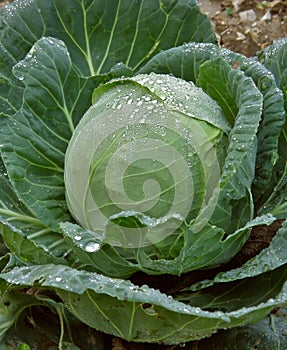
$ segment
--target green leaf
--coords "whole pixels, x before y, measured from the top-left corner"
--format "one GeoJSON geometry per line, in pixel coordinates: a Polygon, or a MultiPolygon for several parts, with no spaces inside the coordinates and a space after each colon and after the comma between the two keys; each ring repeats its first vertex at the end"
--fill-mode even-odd
{"type": "Polygon", "coordinates": [[[23,293],[18,293],[13,291],[11,292],[6,291],[5,293],[1,295],[0,302],[0,340],[2,340],[6,333],[15,322],[23,310],[29,307],[38,303],[36,299],[23,293]]]}
{"type": "Polygon", "coordinates": [[[64,243],[62,237],[58,233],[54,233],[49,230],[40,230],[35,232],[29,236],[5,221],[1,221],[0,217],[0,227],[3,240],[10,251],[16,253],[19,258],[27,262],[30,262],[36,264],[49,263],[58,261],[60,263],[65,264],[64,256],[67,254],[67,247],[64,243]],[[50,248],[48,243],[50,239],[50,248]]]}
{"type": "Polygon", "coordinates": [[[206,61],[200,66],[199,70],[199,74],[196,82],[198,86],[202,87],[205,92],[209,94],[212,98],[218,102],[222,109],[224,115],[229,122],[229,124],[233,126],[238,112],[240,107],[240,104],[238,100],[236,100],[236,92],[239,90],[241,93],[241,89],[238,89],[237,84],[243,81],[242,74],[231,69],[227,62],[219,56],[218,58],[206,61]]]}
{"type": "MultiPolygon", "coordinates": [[[[1,62],[0,64],[0,103],[1,107],[0,118],[1,121],[17,112],[21,106],[21,98],[20,98],[23,94],[23,84],[19,80],[12,76],[8,78],[1,76],[1,62]]],[[[1,51],[1,43],[0,45],[0,53],[1,51]]],[[[10,71],[10,75],[12,74],[10,71]]]]}
{"type": "Polygon", "coordinates": [[[67,254],[67,247],[64,242],[62,235],[51,230],[45,226],[36,218],[34,216],[20,200],[15,193],[1,159],[0,162],[0,192],[1,196],[0,205],[0,222],[2,238],[4,241],[6,246],[13,252],[17,252],[17,255],[26,261],[31,259],[34,263],[40,263],[42,258],[50,262],[57,260],[62,263],[64,263],[63,256],[67,254]]]}
{"type": "Polygon", "coordinates": [[[158,52],[190,41],[201,42],[216,42],[215,35],[212,30],[210,22],[206,15],[201,13],[195,0],[177,0],[155,2],[151,0],[134,2],[126,0],[110,1],[94,0],[90,1],[80,0],[81,1],[71,0],[65,4],[60,0],[41,0],[25,2],[17,1],[2,10],[2,45],[8,52],[10,57],[15,57],[16,61],[23,58],[27,52],[38,39],[44,36],[54,36],[65,42],[71,54],[76,70],[84,75],[93,75],[109,71],[116,63],[121,62],[132,68],[140,66],[153,55],[158,52]]]}
{"type": "MultiPolygon", "coordinates": [[[[286,53],[287,41],[287,37],[277,40],[271,45],[266,48],[258,54],[258,58],[260,62],[266,66],[268,70],[272,72],[275,78],[276,82],[278,86],[282,90],[284,94],[285,106],[285,111],[287,108],[287,57],[286,53]]],[[[287,141],[286,133],[287,131],[287,124],[285,121],[284,129],[282,130],[279,142],[279,154],[281,159],[279,160],[277,170],[281,170],[285,167],[286,159],[287,161],[285,149],[287,141]]]]}
{"type": "MultiPolygon", "coordinates": [[[[252,80],[241,72],[233,69],[224,58],[225,54],[212,44],[189,43],[185,45],[162,52],[153,57],[139,72],[147,73],[153,71],[157,73],[173,74],[186,80],[191,80],[203,88],[205,92],[216,100],[221,107],[229,124],[234,125],[229,135],[229,146],[220,185],[220,197],[216,196],[210,206],[216,205],[212,222],[230,233],[244,224],[253,217],[253,207],[249,192],[254,178],[256,142],[257,131],[260,123],[263,101],[262,95],[252,80]],[[235,203],[241,208],[242,215],[239,221],[231,218],[238,215],[238,209],[235,203]],[[230,224],[234,222],[235,226],[230,224]]],[[[204,210],[201,217],[205,218],[204,210]]]]}
{"type": "Polygon", "coordinates": [[[250,350],[256,349],[261,350],[265,350],[274,349],[283,350],[287,347],[286,329],[287,323],[286,310],[282,309],[275,314],[272,313],[263,319],[255,323],[225,331],[221,331],[209,338],[196,343],[195,348],[191,348],[189,349],[204,350],[223,350],[221,349],[230,350],[239,350],[243,349],[250,350]]]}
{"type": "Polygon", "coordinates": [[[57,221],[69,219],[64,193],[63,165],[66,147],[75,125],[90,104],[91,93],[96,84],[93,79],[86,79],[78,77],[72,69],[69,55],[63,43],[55,39],[45,38],[37,42],[26,58],[14,67],[14,72],[19,79],[23,78],[26,86],[25,93],[25,102],[19,112],[7,120],[1,131],[3,143],[2,156],[10,179],[17,194],[25,203],[32,213],[46,225],[57,231],[57,221]]]}
{"type": "Polygon", "coordinates": [[[70,248],[78,257],[81,263],[85,268],[114,277],[123,278],[127,277],[138,270],[138,266],[128,261],[117,252],[116,249],[108,244],[103,243],[100,239],[95,236],[95,233],[88,231],[77,225],[68,222],[60,224],[64,237],[70,248]]]}
{"type": "Polygon", "coordinates": [[[216,100],[222,108],[227,119],[232,123],[233,127],[229,135],[229,143],[222,175],[220,182],[220,191],[216,206],[211,221],[214,224],[225,229],[226,233],[230,233],[247,223],[253,216],[253,206],[249,196],[251,185],[253,181],[255,168],[256,135],[261,117],[262,105],[263,101],[262,96],[252,80],[239,71],[231,69],[227,62],[221,57],[205,62],[200,68],[199,75],[197,83],[212,97],[216,100]],[[241,205],[244,209],[245,213],[238,219],[238,210],[233,205],[242,198],[241,205]]]}
{"type": "Polygon", "coordinates": [[[165,0],[157,2],[150,0],[133,1],[125,0],[94,0],[90,1],[82,0],[71,0],[64,4],[62,0],[40,0],[24,1],[18,0],[0,10],[0,18],[1,27],[0,36],[0,89],[4,115],[13,115],[21,105],[22,85],[21,81],[17,81],[12,77],[11,68],[28,53],[37,40],[45,36],[52,36],[64,41],[67,46],[72,58],[73,68],[79,75],[89,76],[109,71],[116,63],[122,62],[134,69],[142,65],[157,52],[191,41],[202,42],[217,42],[207,15],[201,13],[195,0],[175,0],[169,1],[165,0]]]}
{"type": "Polygon", "coordinates": [[[198,77],[199,71],[199,67],[206,61],[216,57],[220,56],[220,49],[216,45],[209,43],[190,43],[160,52],[148,61],[138,72],[147,74],[152,72],[160,74],[170,74],[188,81],[192,81],[195,83],[198,77]]]}
{"type": "MultiPolygon", "coordinates": [[[[287,240],[286,236],[287,230],[287,222],[285,221],[280,229],[279,229],[268,247],[264,249],[257,255],[246,262],[246,263],[239,267],[225,272],[221,272],[216,275],[213,280],[204,280],[191,286],[190,289],[194,291],[203,288],[219,283],[226,283],[232,281],[237,281],[246,278],[250,277],[254,277],[266,272],[274,270],[278,268],[287,263],[287,258],[285,252],[285,248],[287,248],[287,240]]],[[[268,221],[265,221],[266,225],[268,221]]],[[[269,225],[271,223],[269,220],[269,225]]]]}
{"type": "MultiPolygon", "coordinates": [[[[263,279],[269,283],[263,291],[258,285],[262,286],[262,275],[260,277],[261,281],[252,285],[252,278],[249,285],[250,295],[246,294],[246,299],[237,298],[240,284],[236,290],[230,290],[226,298],[221,294],[223,308],[230,304],[233,311],[209,311],[177,301],[147,286],[138,287],[127,281],[109,278],[98,274],[75,270],[65,266],[51,264],[39,266],[19,268],[6,273],[2,273],[0,277],[12,284],[54,289],[64,301],[73,314],[83,322],[93,327],[128,340],[151,342],[163,342],[167,344],[175,344],[202,338],[212,334],[217,329],[237,326],[263,318],[267,314],[275,307],[285,303],[287,290],[284,283],[286,279],[286,270],[285,265],[274,274],[267,274],[263,279]],[[233,307],[231,301],[237,296],[236,303],[233,307]],[[247,307],[242,307],[247,299],[247,307]],[[269,289],[270,284],[274,287],[269,289]],[[241,307],[236,309],[237,304],[241,307]]],[[[219,300],[216,307],[220,309],[219,300]]]]}
{"type": "Polygon", "coordinates": [[[236,66],[243,71],[245,75],[252,78],[263,96],[263,102],[262,119],[259,126],[257,138],[257,154],[255,179],[253,185],[253,194],[258,207],[263,202],[262,197],[266,198],[269,193],[273,190],[273,186],[271,177],[274,171],[274,166],[278,158],[278,139],[285,121],[284,96],[281,90],[277,87],[276,80],[269,70],[253,58],[247,58],[244,56],[228,50],[223,50],[223,54],[231,66],[236,66]]]}
{"type": "MultiPolygon", "coordinates": [[[[278,148],[279,158],[274,169],[272,183],[274,190],[271,188],[268,194],[270,195],[266,202],[262,204],[261,212],[266,212],[266,210],[271,210],[280,218],[286,218],[286,198],[285,194],[286,182],[286,177],[287,159],[286,155],[287,135],[287,124],[285,118],[285,124],[281,132],[279,139],[279,146],[278,148]]],[[[287,41],[286,37],[276,41],[258,54],[258,59],[274,74],[277,85],[284,92],[285,112],[286,117],[287,103],[287,57],[286,53],[287,41]]]]}
{"type": "Polygon", "coordinates": [[[270,71],[274,74],[278,87],[282,87],[282,81],[281,79],[285,72],[287,68],[287,57],[286,53],[287,41],[287,37],[273,41],[275,42],[258,53],[258,60],[270,71]]]}
{"type": "Polygon", "coordinates": [[[276,216],[279,219],[286,219],[287,217],[287,198],[286,194],[287,188],[287,163],[285,163],[285,166],[275,184],[272,192],[266,200],[259,209],[258,212],[261,214],[269,212],[276,216]]]}
{"type": "Polygon", "coordinates": [[[14,324],[9,328],[0,342],[1,349],[17,349],[29,347],[33,350],[39,349],[39,346],[54,350],[56,349],[77,350],[84,348],[88,350],[103,350],[104,346],[103,337],[100,333],[88,327],[78,320],[70,313],[64,307],[57,296],[53,292],[43,293],[39,290],[28,289],[28,290],[23,289],[19,291],[8,292],[9,300],[6,296],[5,302],[6,306],[10,307],[9,303],[14,303],[14,313],[15,317],[14,324]],[[21,300],[26,301],[26,307],[19,302],[21,300]],[[31,295],[32,291],[36,294],[31,295]],[[50,298],[56,298],[56,301],[50,298]]]}
{"type": "Polygon", "coordinates": [[[217,266],[230,260],[241,247],[247,238],[252,227],[264,224],[271,224],[275,219],[274,217],[265,215],[250,221],[244,226],[240,228],[225,238],[225,232],[217,227],[206,224],[200,231],[194,230],[192,225],[184,234],[184,244],[177,257],[173,259],[156,259],[154,260],[146,254],[144,250],[139,250],[137,258],[142,270],[151,273],[151,271],[156,271],[160,274],[180,274],[207,267],[212,268],[217,266]]]}
{"type": "MultiPolygon", "coordinates": [[[[277,300],[281,299],[280,294],[282,287],[286,285],[286,265],[283,266],[273,271],[270,271],[254,277],[248,277],[239,281],[236,280],[222,284],[218,284],[205,288],[193,293],[183,291],[177,295],[175,295],[175,299],[179,301],[183,301],[188,304],[202,308],[204,310],[221,310],[225,312],[230,312],[241,311],[245,308],[251,308],[260,305],[263,309],[258,313],[263,312],[258,318],[259,320],[264,314],[264,304],[269,302],[273,303],[277,298],[277,300]]],[[[248,324],[253,321],[248,320],[248,324]]],[[[280,301],[278,305],[280,307],[280,301]]]]}
{"type": "Polygon", "coordinates": [[[42,226],[42,225],[19,199],[16,194],[9,180],[8,175],[1,158],[0,159],[0,215],[1,217],[9,220],[9,222],[13,222],[14,225],[20,227],[24,230],[27,229],[31,230],[31,226],[42,226]]]}

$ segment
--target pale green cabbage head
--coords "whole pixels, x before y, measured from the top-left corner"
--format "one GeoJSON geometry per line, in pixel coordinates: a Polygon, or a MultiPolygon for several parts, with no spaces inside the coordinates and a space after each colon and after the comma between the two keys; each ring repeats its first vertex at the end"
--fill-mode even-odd
{"type": "Polygon", "coordinates": [[[77,127],[70,141],[65,160],[65,174],[66,196],[70,211],[75,218],[83,227],[94,232],[106,242],[116,246],[129,247],[140,247],[160,242],[177,231],[178,236],[191,225],[198,232],[203,225],[211,219],[216,203],[222,166],[227,148],[227,136],[230,128],[217,103],[192,83],[172,76],[155,74],[143,74],[133,78],[113,80],[95,90],[93,106],[88,110],[77,127]]]}

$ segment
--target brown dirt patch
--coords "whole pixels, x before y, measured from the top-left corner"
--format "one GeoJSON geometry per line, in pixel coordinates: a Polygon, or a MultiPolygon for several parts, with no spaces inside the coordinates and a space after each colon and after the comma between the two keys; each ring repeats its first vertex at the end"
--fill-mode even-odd
{"type": "Polygon", "coordinates": [[[212,22],[219,41],[221,46],[243,54],[247,56],[254,56],[256,53],[272,43],[276,39],[287,35],[287,2],[279,0],[272,1],[250,0],[199,0],[202,10],[208,15],[212,22]]]}

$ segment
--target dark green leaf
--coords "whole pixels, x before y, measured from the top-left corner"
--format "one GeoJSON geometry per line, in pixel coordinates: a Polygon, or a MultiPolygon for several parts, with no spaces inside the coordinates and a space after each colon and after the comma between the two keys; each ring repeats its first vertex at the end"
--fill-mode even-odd
{"type": "Polygon", "coordinates": [[[88,231],[77,225],[68,222],[60,224],[63,231],[63,234],[69,246],[78,257],[84,267],[113,277],[123,278],[127,277],[138,270],[138,265],[133,264],[117,253],[116,249],[108,244],[103,243],[100,239],[96,237],[94,233],[88,231]]]}
{"type": "Polygon", "coordinates": [[[121,62],[132,68],[137,68],[157,52],[191,41],[200,42],[216,42],[215,35],[212,30],[210,22],[206,15],[200,13],[196,0],[177,0],[155,2],[151,0],[143,0],[131,2],[127,0],[108,1],[94,0],[90,1],[82,0],[78,1],[72,0],[64,4],[61,0],[19,1],[19,0],[2,10],[2,45],[7,51],[6,55],[18,60],[22,59],[36,41],[44,36],[55,36],[65,42],[71,54],[76,69],[84,75],[91,75],[109,71],[116,63],[121,62]]]}
{"type": "Polygon", "coordinates": [[[287,68],[287,56],[286,52],[287,42],[287,37],[276,40],[274,43],[258,53],[258,60],[267,67],[269,71],[271,71],[274,75],[278,86],[281,87],[282,85],[281,77],[282,77],[287,68]]]}
{"type": "MultiPolygon", "coordinates": [[[[221,331],[214,335],[208,339],[200,341],[196,344],[194,344],[194,348],[190,348],[190,350],[223,350],[221,349],[230,350],[268,350],[272,349],[281,350],[285,350],[287,345],[286,329],[287,325],[287,319],[285,309],[274,314],[272,313],[263,319],[253,324],[248,325],[236,328],[226,331],[221,331]]],[[[188,346],[187,350],[189,350],[188,346]]]]}
{"type": "Polygon", "coordinates": [[[287,222],[285,221],[282,226],[277,232],[275,236],[272,240],[269,246],[263,250],[257,255],[253,258],[249,260],[243,265],[238,268],[234,269],[224,272],[218,273],[213,280],[209,281],[202,281],[192,286],[191,289],[195,290],[207,287],[217,283],[226,283],[232,281],[237,281],[246,278],[250,277],[254,277],[266,272],[274,270],[278,268],[287,263],[287,257],[285,253],[287,246],[287,222]]]}
{"type": "Polygon", "coordinates": [[[57,261],[62,264],[66,262],[63,257],[66,253],[66,246],[63,241],[62,237],[58,233],[54,233],[49,230],[44,229],[28,236],[25,233],[6,222],[0,220],[0,228],[3,238],[4,242],[11,252],[16,253],[19,258],[27,262],[30,262],[36,264],[40,264],[44,262],[49,263],[57,261]],[[50,240],[50,246],[47,244],[50,240]]]}
{"type": "Polygon", "coordinates": [[[211,222],[223,228],[229,233],[242,226],[253,217],[253,207],[251,199],[249,198],[250,188],[254,178],[255,164],[256,136],[260,120],[263,100],[260,92],[250,78],[244,76],[242,72],[232,69],[224,59],[219,57],[213,60],[208,61],[201,65],[197,82],[204,90],[207,93],[216,100],[222,108],[227,119],[232,123],[233,127],[229,135],[229,143],[222,175],[220,182],[220,192],[211,222]],[[238,221],[238,212],[236,208],[233,209],[234,202],[243,199],[241,205],[246,213],[238,221]],[[236,221],[232,218],[236,216],[236,221]]]}
{"type": "Polygon", "coordinates": [[[7,291],[1,295],[0,302],[0,341],[2,340],[6,333],[15,322],[23,310],[27,308],[32,305],[39,303],[36,299],[23,293],[11,292],[7,291]]]}
{"type": "MultiPolygon", "coordinates": [[[[264,315],[264,309],[263,305],[270,302],[272,303],[278,298],[282,300],[280,296],[281,289],[285,290],[286,280],[286,264],[277,269],[259,275],[254,277],[248,276],[246,278],[236,281],[232,275],[231,282],[228,282],[226,277],[223,284],[219,283],[209,287],[204,288],[191,294],[187,287],[187,292],[183,291],[176,296],[175,299],[203,309],[204,310],[220,310],[226,312],[241,311],[245,308],[251,308],[262,303],[262,311],[264,315]]],[[[263,315],[258,315],[259,320],[263,315]]]]}
{"type": "Polygon", "coordinates": [[[91,102],[91,93],[96,84],[93,79],[80,78],[73,72],[69,55],[63,43],[55,39],[49,38],[44,38],[35,45],[24,61],[14,67],[14,71],[19,79],[23,78],[26,86],[25,93],[25,102],[19,112],[9,119],[1,131],[2,138],[5,143],[2,149],[2,154],[10,179],[17,194],[26,204],[34,215],[40,218],[43,223],[58,231],[57,222],[69,218],[65,198],[63,172],[65,151],[70,137],[78,121],[91,102]]]}
{"type": "Polygon", "coordinates": [[[21,107],[22,84],[14,80],[10,70],[19,60],[23,59],[37,40],[45,36],[52,36],[65,41],[72,58],[73,69],[83,76],[89,76],[109,71],[116,63],[123,62],[128,66],[134,69],[142,65],[157,52],[191,41],[200,42],[217,42],[208,17],[201,13],[195,0],[163,1],[157,2],[150,0],[131,1],[127,0],[110,0],[106,1],[98,0],[70,0],[65,3],[61,0],[35,0],[29,1],[17,0],[8,6],[3,8],[0,13],[1,30],[0,35],[0,82],[1,101],[4,115],[12,115],[21,107]]]}
{"type": "MultiPolygon", "coordinates": [[[[248,307],[242,307],[242,302],[237,292],[230,290],[226,298],[221,293],[222,306],[231,305],[230,298],[233,293],[240,305],[240,309],[236,309],[236,304],[230,312],[214,311],[205,311],[201,309],[175,300],[147,286],[138,287],[127,281],[109,278],[98,274],[75,270],[65,266],[51,264],[39,266],[19,268],[6,273],[2,273],[0,277],[12,284],[54,289],[65,302],[74,315],[88,325],[128,340],[151,342],[163,342],[169,344],[175,344],[206,337],[213,333],[215,329],[228,328],[241,325],[247,322],[253,322],[265,316],[275,307],[285,303],[287,290],[284,282],[286,278],[286,269],[279,269],[275,275],[267,274],[264,280],[273,286],[269,291],[267,285],[262,292],[256,283],[252,289],[252,280],[249,287],[251,292],[249,296],[253,299],[247,303],[248,307]],[[253,294],[256,290],[257,298],[253,294]]],[[[258,284],[262,286],[262,281],[258,284]]]]}
{"type": "MultiPolygon", "coordinates": [[[[257,154],[255,179],[253,185],[253,194],[257,202],[261,196],[266,198],[273,189],[273,184],[270,185],[271,178],[274,171],[274,166],[278,158],[278,139],[285,121],[284,96],[281,90],[277,87],[275,79],[271,72],[254,58],[247,58],[244,56],[228,50],[223,50],[224,56],[232,66],[236,66],[243,71],[245,75],[252,78],[263,96],[263,102],[262,119],[258,130],[257,141],[257,154]]],[[[262,202],[262,197],[257,204],[259,206],[262,202]]]]}
{"type": "Polygon", "coordinates": [[[184,45],[160,52],[148,61],[139,71],[139,73],[150,73],[152,72],[162,74],[170,74],[188,81],[192,81],[195,83],[198,77],[199,72],[199,68],[204,62],[216,57],[220,56],[220,49],[212,43],[190,43],[184,45]]]}

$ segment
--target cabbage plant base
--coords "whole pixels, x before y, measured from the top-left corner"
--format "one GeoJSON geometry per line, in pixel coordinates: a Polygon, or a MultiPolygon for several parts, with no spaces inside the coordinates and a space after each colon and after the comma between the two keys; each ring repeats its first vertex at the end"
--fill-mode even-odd
{"type": "MultiPolygon", "coordinates": [[[[163,344],[182,344],[190,341],[199,348],[201,339],[221,330],[232,328],[228,334],[236,334],[242,326],[262,320],[273,310],[285,305],[287,300],[286,249],[287,245],[286,164],[286,89],[287,83],[286,38],[278,41],[252,59],[217,47],[215,37],[207,17],[200,13],[196,1],[134,1],[70,0],[66,3],[61,0],[18,0],[1,10],[0,49],[0,114],[1,156],[0,207],[1,237],[5,246],[1,253],[1,312],[0,337],[3,345],[10,329],[20,321],[25,308],[44,307],[50,310],[60,329],[56,336],[60,348],[77,349],[78,342],[73,339],[70,325],[76,320],[99,336],[95,349],[103,349],[102,333],[131,341],[163,344]],[[186,142],[188,170],[193,176],[191,188],[193,192],[191,210],[184,213],[145,210],[143,205],[114,210],[123,203],[104,200],[101,204],[113,206],[100,233],[79,219],[72,199],[66,181],[71,174],[65,174],[65,157],[73,151],[74,137],[81,135],[81,126],[85,127],[90,111],[110,113],[118,117],[121,111],[139,107],[138,127],[144,124],[154,141],[156,133],[163,131],[158,118],[152,131],[152,100],[163,104],[158,109],[170,118],[169,132],[159,139],[173,145],[170,137],[176,133],[184,136],[189,124],[200,125],[207,139],[197,132],[196,143],[186,142]],[[119,223],[125,228],[159,230],[184,216],[184,220],[174,232],[149,244],[138,245],[116,244],[109,232],[110,224],[119,223]],[[269,245],[242,265],[230,269],[229,263],[245,244],[253,228],[271,224],[278,221],[282,223],[269,245]],[[154,278],[161,274],[174,283],[166,293],[134,280],[143,273],[154,278]],[[163,75],[173,76],[177,84],[153,90],[155,80],[162,81],[163,75]],[[183,96],[200,100],[192,106],[183,101],[183,96]],[[189,89],[182,86],[195,86],[198,93],[184,95],[189,89]],[[209,115],[208,107],[220,113],[209,115]],[[182,123],[179,130],[173,123],[177,120],[182,123]],[[177,284],[181,278],[185,281],[190,277],[189,283],[177,284]],[[165,88],[173,97],[169,101],[165,88]]],[[[91,170],[102,176],[108,166],[107,140],[87,161],[91,170]],[[93,166],[103,160],[103,169],[93,166]]],[[[104,182],[100,185],[89,175],[93,201],[97,201],[104,182]]],[[[162,204],[168,204],[178,181],[165,189],[168,196],[161,196],[162,204]]],[[[136,135],[127,121],[120,135],[121,139],[136,135]]],[[[141,181],[141,193],[149,193],[150,188],[144,188],[145,176],[141,181]]],[[[162,181],[152,180],[151,188],[156,190],[162,181]]],[[[284,342],[277,337],[274,342],[284,348],[284,342]]],[[[111,172],[106,175],[112,182],[115,174],[111,172]]],[[[134,201],[138,191],[130,191],[134,201]]],[[[165,179],[172,180],[167,172],[163,172],[165,179]]],[[[134,174],[126,172],[126,178],[132,178],[134,174]]],[[[102,119],[97,136],[104,124],[102,119]]],[[[175,145],[183,139],[176,137],[175,145]]],[[[143,171],[153,169],[148,165],[143,171]]]]}

